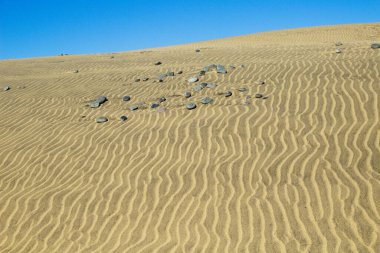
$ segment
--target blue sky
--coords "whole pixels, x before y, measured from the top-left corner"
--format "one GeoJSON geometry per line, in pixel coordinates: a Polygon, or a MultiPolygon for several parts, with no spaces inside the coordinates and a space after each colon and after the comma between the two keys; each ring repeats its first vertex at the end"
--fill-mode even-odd
{"type": "Polygon", "coordinates": [[[297,0],[292,1],[214,0],[194,0],[190,1],[172,0],[75,0],[0,0],[0,59],[22,58],[57,55],[61,53],[76,54],[82,54],[123,51],[171,45],[281,29],[336,24],[380,22],[380,0],[301,1],[297,0]]]}

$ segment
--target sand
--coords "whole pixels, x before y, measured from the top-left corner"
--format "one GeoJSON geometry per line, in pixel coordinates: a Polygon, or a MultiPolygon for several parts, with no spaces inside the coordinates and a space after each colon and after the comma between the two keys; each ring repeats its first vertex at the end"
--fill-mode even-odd
{"type": "Polygon", "coordinates": [[[371,43],[380,41],[380,23],[318,27],[264,33],[162,48],[109,54],[75,55],[0,61],[0,252],[282,252],[380,252],[380,130],[379,126],[380,50],[370,48],[371,43]],[[193,87],[187,80],[198,73],[203,67],[214,63],[224,65],[229,72],[225,74],[210,72],[200,78],[200,82],[212,82],[218,85],[215,89],[205,89],[186,99],[182,94],[193,87]],[[109,101],[94,110],[86,106],[87,102],[101,95],[107,96],[109,101]],[[153,81],[160,73],[184,71],[159,83],[153,81]],[[162,95],[168,99],[157,109],[149,108],[149,103],[162,95]],[[129,112],[129,106],[144,101],[148,107],[129,112]],[[198,101],[207,96],[214,99],[213,104],[203,105],[198,101]],[[108,123],[96,124],[95,119],[100,116],[108,117],[108,123]],[[198,107],[187,111],[185,104],[194,101],[198,107]],[[233,91],[231,97],[216,95],[227,90],[233,91]],[[341,53],[336,53],[335,42],[342,42],[341,53]],[[255,99],[255,93],[264,94],[268,99],[255,99]],[[127,122],[119,122],[120,115],[128,115],[127,122]],[[132,97],[130,102],[121,101],[126,94],[132,97]],[[2,91],[4,85],[10,85],[12,90],[2,91]],[[230,72],[228,65],[237,66],[230,72]],[[237,91],[246,86],[247,92],[237,91]]]}

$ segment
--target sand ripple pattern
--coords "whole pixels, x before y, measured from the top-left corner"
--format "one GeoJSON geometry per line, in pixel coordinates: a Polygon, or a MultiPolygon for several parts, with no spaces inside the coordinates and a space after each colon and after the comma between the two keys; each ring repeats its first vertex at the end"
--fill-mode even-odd
{"type": "Polygon", "coordinates": [[[150,50],[104,55],[72,56],[0,61],[0,84],[10,84],[14,89],[0,94],[0,252],[16,253],[29,252],[306,252],[380,252],[380,122],[379,118],[380,70],[380,50],[369,49],[370,42],[380,39],[380,23],[373,24],[310,28],[273,32],[150,50]],[[200,80],[218,83],[216,90],[207,89],[187,100],[178,95],[192,87],[185,81],[207,64],[235,65],[236,69],[225,75],[209,73],[200,80]],[[123,95],[132,95],[131,104],[142,101],[149,102],[162,95],[167,96],[166,111],[159,113],[151,109],[129,112],[127,103],[120,100],[123,95]],[[188,111],[182,106],[188,101],[198,101],[203,95],[214,96],[215,104],[199,105],[196,110],[188,111]],[[97,110],[85,107],[86,102],[99,95],[107,95],[110,101],[97,110]],[[184,74],[168,78],[161,84],[152,81],[159,73],[182,70],[184,74]],[[269,96],[268,100],[252,99],[250,106],[244,103],[246,94],[253,97],[258,92],[269,96]],[[96,124],[94,118],[103,115],[111,120],[105,124],[96,124]],[[335,41],[343,41],[342,54],[335,54],[335,41]],[[218,96],[219,91],[232,90],[235,94],[229,98],[218,96]],[[118,116],[129,114],[127,123],[118,123],[118,116]],[[149,81],[135,83],[135,78],[152,77],[149,81]],[[238,93],[238,87],[248,87],[248,93],[238,93]],[[152,64],[157,60],[164,62],[159,67],[152,64]],[[194,48],[201,48],[201,53],[195,53],[194,48]],[[266,85],[257,84],[265,79],[266,85]]]}

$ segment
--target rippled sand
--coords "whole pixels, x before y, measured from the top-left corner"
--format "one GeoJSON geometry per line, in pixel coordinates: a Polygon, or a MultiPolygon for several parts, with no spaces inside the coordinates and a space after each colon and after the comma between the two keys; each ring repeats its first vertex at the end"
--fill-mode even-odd
{"type": "Polygon", "coordinates": [[[170,47],[113,54],[82,55],[0,61],[0,86],[9,85],[13,88],[0,93],[0,252],[259,252],[380,252],[380,132],[379,127],[380,49],[370,49],[371,42],[380,41],[380,22],[371,24],[321,27],[271,32],[170,47]],[[225,75],[211,72],[200,78],[200,82],[215,82],[218,86],[214,89],[205,89],[186,99],[181,94],[195,86],[186,81],[205,66],[214,63],[237,67],[225,75]],[[128,107],[144,100],[148,104],[161,96],[166,96],[165,111],[147,107],[131,112],[128,107]],[[101,95],[106,95],[110,100],[97,109],[86,107],[87,102],[101,95]],[[166,78],[163,83],[152,82],[159,74],[180,70],[183,74],[166,78]],[[204,96],[213,97],[214,104],[203,105],[198,102],[204,96]],[[186,102],[197,102],[198,108],[190,111],[185,109],[186,102]],[[109,117],[108,123],[97,124],[94,119],[99,116],[109,117]],[[340,54],[335,53],[337,41],[343,42],[340,54]],[[227,98],[217,93],[231,90],[233,95],[227,98]],[[124,94],[133,97],[129,103],[121,101],[124,94]],[[255,99],[255,93],[263,93],[268,99],[255,99]],[[124,124],[119,121],[121,114],[130,117],[124,124]],[[151,77],[148,81],[133,82],[136,78],[151,77]],[[160,66],[153,65],[157,61],[163,62],[160,66]],[[244,86],[248,91],[238,92],[244,86]]]}

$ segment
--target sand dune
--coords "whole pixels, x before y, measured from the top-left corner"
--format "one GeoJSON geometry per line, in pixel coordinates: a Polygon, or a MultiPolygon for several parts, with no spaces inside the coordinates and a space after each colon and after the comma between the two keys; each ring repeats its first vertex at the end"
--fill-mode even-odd
{"type": "Polygon", "coordinates": [[[12,90],[0,92],[0,252],[273,252],[380,252],[380,142],[379,113],[380,75],[380,49],[370,49],[371,42],[380,41],[380,23],[358,25],[331,26],[278,31],[162,48],[113,54],[75,55],[0,61],[0,86],[10,85],[12,90]],[[216,63],[226,66],[228,74],[207,73],[197,82],[214,82],[218,87],[195,92],[189,99],[181,95],[195,85],[186,81],[205,66],[216,63]],[[107,96],[110,100],[95,110],[86,106],[87,102],[101,95],[107,96]],[[148,107],[160,95],[168,99],[160,105],[167,110],[162,113],[148,107]],[[160,73],[184,71],[159,83],[154,81],[160,73]],[[128,107],[144,100],[148,106],[132,112],[128,107]],[[198,100],[205,96],[213,97],[214,104],[202,105],[198,100]],[[102,124],[94,123],[97,116],[107,116],[109,121],[102,124]],[[197,108],[191,111],[184,108],[187,102],[196,102],[197,108]],[[342,54],[335,53],[337,41],[342,42],[342,54]],[[227,90],[233,91],[231,98],[217,94],[227,90]],[[121,115],[128,115],[128,120],[123,123],[118,120],[121,115]],[[263,93],[268,99],[255,99],[257,93],[263,93]],[[131,95],[131,102],[122,101],[123,95],[131,95]],[[149,81],[133,81],[148,76],[149,81]],[[241,87],[247,87],[247,92],[238,92],[241,87]],[[251,103],[246,105],[247,96],[251,96],[251,103]],[[161,65],[154,65],[154,61],[162,61],[161,65]],[[229,65],[237,66],[231,72],[229,65]]]}

